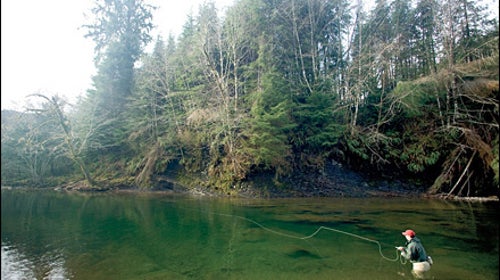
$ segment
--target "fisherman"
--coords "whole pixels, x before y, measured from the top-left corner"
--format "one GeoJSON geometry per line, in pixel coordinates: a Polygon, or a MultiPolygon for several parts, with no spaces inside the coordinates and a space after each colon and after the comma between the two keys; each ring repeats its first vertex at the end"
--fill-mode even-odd
{"type": "Polygon", "coordinates": [[[433,265],[432,258],[428,256],[419,238],[417,238],[415,232],[410,229],[405,230],[402,234],[407,240],[405,247],[397,247],[397,250],[401,251],[401,256],[410,261],[413,265],[412,269],[412,273],[415,277],[420,279],[424,278],[424,273],[430,270],[432,263],[433,265]]]}

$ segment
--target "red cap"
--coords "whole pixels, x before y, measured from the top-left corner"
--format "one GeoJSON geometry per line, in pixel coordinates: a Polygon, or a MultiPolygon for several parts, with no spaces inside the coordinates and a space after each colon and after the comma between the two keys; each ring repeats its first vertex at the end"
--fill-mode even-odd
{"type": "Polygon", "coordinates": [[[416,236],[414,235],[416,235],[414,231],[410,229],[405,230],[407,231],[402,232],[402,236],[403,235],[407,236],[406,235],[411,237],[412,238],[416,236]]]}

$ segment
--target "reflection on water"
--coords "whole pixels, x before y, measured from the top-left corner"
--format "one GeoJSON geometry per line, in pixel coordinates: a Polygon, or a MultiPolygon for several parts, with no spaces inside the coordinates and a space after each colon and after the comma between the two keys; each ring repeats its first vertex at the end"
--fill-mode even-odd
{"type": "Polygon", "coordinates": [[[2,240],[1,249],[1,279],[5,280],[30,279],[68,279],[72,278],[67,272],[64,267],[64,257],[58,253],[48,252],[43,255],[37,260],[33,260],[21,252],[13,246],[11,246],[2,240]]]}
{"type": "Polygon", "coordinates": [[[2,191],[2,279],[331,279],[412,279],[411,264],[401,264],[394,246],[403,245],[405,240],[400,233],[407,228],[414,228],[435,263],[428,276],[432,279],[498,279],[498,203],[465,203],[428,200],[388,199],[278,199],[269,200],[199,199],[180,196],[138,194],[71,194],[41,191],[14,191],[2,191]],[[316,232],[321,226],[326,229],[316,232]]]}
{"type": "Polygon", "coordinates": [[[1,249],[1,260],[2,279],[34,279],[35,275],[32,269],[33,267],[32,263],[22,254],[15,249],[7,245],[2,242],[1,249]]]}

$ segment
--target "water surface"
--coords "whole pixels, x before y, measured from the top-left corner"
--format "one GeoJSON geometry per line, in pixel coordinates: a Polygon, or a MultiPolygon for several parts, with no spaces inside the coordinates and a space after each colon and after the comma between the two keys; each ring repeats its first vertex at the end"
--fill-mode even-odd
{"type": "Polygon", "coordinates": [[[2,190],[1,250],[2,262],[2,279],[292,279],[412,279],[409,263],[404,264],[399,261],[394,246],[403,245],[405,240],[400,232],[408,228],[414,229],[435,262],[428,277],[434,279],[499,279],[498,226],[498,203],[474,203],[393,198],[379,199],[345,199],[336,198],[308,199],[274,199],[260,200],[196,198],[176,195],[128,194],[70,194],[61,192],[2,190]],[[328,229],[316,232],[322,226],[328,229]]]}

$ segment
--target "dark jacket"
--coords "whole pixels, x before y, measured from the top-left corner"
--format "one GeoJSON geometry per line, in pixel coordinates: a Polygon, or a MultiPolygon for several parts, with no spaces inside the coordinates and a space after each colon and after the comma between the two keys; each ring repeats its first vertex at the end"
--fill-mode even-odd
{"type": "Polygon", "coordinates": [[[427,261],[427,255],[425,250],[419,239],[416,237],[414,237],[405,244],[406,248],[402,251],[401,255],[412,262],[422,262],[427,261]]]}

